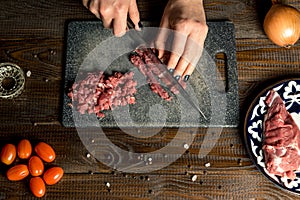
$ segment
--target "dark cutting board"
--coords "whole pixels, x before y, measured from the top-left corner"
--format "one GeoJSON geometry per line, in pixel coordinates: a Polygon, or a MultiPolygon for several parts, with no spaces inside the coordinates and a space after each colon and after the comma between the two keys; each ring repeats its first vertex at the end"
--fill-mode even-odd
{"type": "MultiPolygon", "coordinates": [[[[216,54],[224,52],[225,58],[223,73],[226,80],[218,81],[208,78],[203,78],[208,76],[217,77],[216,69],[210,67],[208,61],[201,59],[197,66],[201,71],[195,71],[188,83],[188,91],[192,92],[194,98],[207,118],[202,117],[179,96],[173,96],[172,101],[168,102],[164,101],[150,90],[147,84],[141,84],[136,95],[136,104],[128,106],[112,111],[105,111],[106,118],[101,119],[97,119],[95,115],[81,115],[70,107],[71,101],[67,95],[68,90],[76,79],[78,72],[82,70],[82,65],[89,65],[93,68],[97,68],[101,64],[101,60],[105,61],[105,55],[94,55],[102,42],[113,37],[111,30],[103,29],[100,21],[71,21],[67,27],[66,62],[64,78],[64,87],[62,117],[62,123],[65,127],[84,126],[119,127],[234,127],[238,126],[239,120],[239,109],[238,82],[236,58],[235,32],[233,23],[227,22],[208,22],[209,30],[205,43],[206,54],[213,58],[215,63],[216,54]],[[220,81],[224,86],[224,90],[217,85],[220,81]]],[[[125,72],[133,68],[126,54],[117,58],[108,68],[112,71],[118,71],[125,72]]],[[[121,45],[122,40],[118,38],[114,38],[112,46],[116,46],[121,45]]],[[[139,77],[139,71],[134,73],[139,77]]],[[[109,48],[106,53],[111,54],[109,48]]]]}

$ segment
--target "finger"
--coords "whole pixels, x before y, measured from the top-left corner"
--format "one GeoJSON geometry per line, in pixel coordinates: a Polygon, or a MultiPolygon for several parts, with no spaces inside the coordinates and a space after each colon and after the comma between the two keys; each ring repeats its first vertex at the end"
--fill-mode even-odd
{"type": "Polygon", "coordinates": [[[124,11],[120,11],[116,16],[113,21],[113,27],[114,35],[118,37],[119,37],[123,36],[126,32],[127,24],[127,13],[129,12],[122,10],[124,11]]]}
{"type": "Polygon", "coordinates": [[[168,17],[167,17],[164,15],[161,22],[160,27],[158,31],[155,42],[154,41],[155,47],[158,51],[158,57],[161,59],[163,57],[166,46],[165,47],[167,39],[170,33],[170,32],[168,28],[168,17]]]}
{"type": "Polygon", "coordinates": [[[181,56],[173,52],[171,52],[170,55],[167,65],[167,68],[173,72],[174,72],[175,69],[179,61],[181,56]]]}
{"type": "Polygon", "coordinates": [[[194,65],[190,63],[189,63],[184,72],[182,75],[182,77],[183,81],[187,82],[189,79],[191,75],[195,69],[195,65],[194,65]]]}
{"type": "Polygon", "coordinates": [[[157,37],[155,41],[155,47],[158,51],[158,57],[161,58],[163,57],[166,46],[166,42],[169,34],[168,31],[168,29],[161,28],[158,30],[158,34],[157,37]]]}
{"type": "Polygon", "coordinates": [[[99,9],[100,17],[102,20],[102,21],[104,28],[112,28],[112,23],[114,15],[112,7],[108,3],[104,1],[94,0],[95,1],[99,2],[99,6],[98,4],[99,9]]]}
{"type": "Polygon", "coordinates": [[[112,23],[113,19],[109,16],[102,16],[101,14],[101,17],[104,28],[111,28],[112,27],[112,23]]]}
{"type": "Polygon", "coordinates": [[[191,32],[190,33],[189,35],[188,35],[183,54],[182,53],[182,58],[184,58],[184,63],[183,61],[179,61],[178,65],[176,67],[176,72],[178,67],[178,74],[179,72],[184,80],[189,78],[189,77],[192,73],[197,65],[199,60],[200,60],[203,50],[204,43],[205,39],[208,29],[206,25],[203,25],[196,22],[193,22],[192,28],[190,29],[185,29],[191,32]],[[185,63],[187,62],[188,64],[185,63]]]}
{"type": "Polygon", "coordinates": [[[140,30],[139,24],[140,20],[140,15],[138,10],[138,6],[137,5],[136,0],[131,0],[128,12],[129,14],[129,16],[132,22],[134,23],[135,27],[136,30],[140,30]]]}
{"type": "Polygon", "coordinates": [[[182,55],[188,62],[194,64],[192,65],[197,65],[198,62],[201,56],[203,50],[204,40],[203,43],[199,37],[194,39],[192,38],[196,36],[191,35],[189,35],[187,40],[184,52],[182,55]]]}
{"type": "Polygon", "coordinates": [[[98,6],[100,6],[99,1],[95,0],[97,1],[91,1],[88,7],[88,8],[97,18],[101,19],[100,14],[100,10],[99,12],[100,7],[98,6]]]}
{"type": "Polygon", "coordinates": [[[184,57],[180,57],[180,58],[176,66],[174,73],[174,77],[178,80],[183,77],[183,75],[189,64],[189,63],[184,57]]]}
{"type": "Polygon", "coordinates": [[[188,37],[178,32],[174,32],[173,44],[172,47],[170,56],[169,61],[167,65],[169,69],[176,69],[174,70],[178,72],[173,74],[175,75],[179,75],[181,70],[182,69],[177,69],[178,61],[179,63],[180,58],[184,51],[185,45],[187,38],[188,37]]]}
{"type": "Polygon", "coordinates": [[[199,41],[196,41],[191,38],[191,36],[190,34],[186,42],[184,51],[175,69],[174,77],[175,75],[175,77],[179,75],[183,80],[187,81],[191,75],[195,68],[195,67],[200,59],[202,53],[203,45],[200,43],[199,45],[199,41]]]}
{"type": "Polygon", "coordinates": [[[88,9],[89,9],[89,4],[90,4],[92,0],[82,0],[83,5],[88,9]]]}

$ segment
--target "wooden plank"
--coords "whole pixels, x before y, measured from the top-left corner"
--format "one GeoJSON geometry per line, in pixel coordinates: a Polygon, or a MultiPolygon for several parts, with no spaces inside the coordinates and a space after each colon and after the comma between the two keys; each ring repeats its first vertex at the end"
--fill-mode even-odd
{"type": "MultiPolygon", "coordinates": [[[[224,172],[216,171],[202,175],[197,175],[197,178],[194,182],[191,175],[130,175],[116,174],[112,175],[102,174],[65,174],[62,179],[58,184],[50,186],[46,186],[46,193],[45,197],[51,199],[142,199],[291,199],[289,200],[299,199],[298,196],[290,193],[285,193],[263,177],[255,172],[245,171],[228,170],[224,172]]],[[[0,184],[2,186],[0,190],[0,199],[12,199],[16,198],[29,199],[34,199],[28,188],[28,180],[13,182],[8,181],[5,177],[0,177],[0,184]]]]}
{"type": "MultiPolygon", "coordinates": [[[[87,173],[91,172],[98,173],[111,173],[116,170],[97,161],[92,155],[86,156],[90,154],[85,147],[77,134],[76,129],[70,128],[66,129],[56,125],[50,126],[45,125],[31,126],[20,125],[18,126],[1,126],[0,147],[7,143],[12,143],[17,144],[20,139],[27,138],[35,144],[39,141],[43,141],[49,143],[56,150],[57,158],[53,164],[61,166],[65,169],[66,173],[87,173]]],[[[197,131],[193,142],[180,158],[167,167],[160,170],[151,172],[156,174],[178,174],[197,173],[197,171],[204,174],[206,170],[226,170],[227,168],[242,169],[255,169],[251,161],[248,157],[244,146],[239,134],[234,128],[229,129],[224,129],[216,144],[211,146],[206,146],[207,150],[211,150],[207,156],[203,158],[198,157],[199,151],[202,145],[203,140],[206,134],[207,129],[200,129],[197,131]],[[210,163],[210,167],[205,166],[206,163],[210,163]]],[[[139,152],[146,155],[148,152],[152,152],[163,147],[169,143],[176,134],[181,135],[182,131],[177,132],[177,129],[172,130],[168,129],[163,130],[151,138],[134,138],[129,135],[124,133],[120,130],[112,129],[108,129],[104,132],[110,140],[116,145],[127,151],[129,147],[133,152],[139,152]]],[[[182,142],[182,149],[186,139],[179,137],[182,142]]],[[[170,159],[177,154],[170,152],[170,159]]],[[[188,134],[190,129],[184,129],[188,134]]],[[[172,146],[169,148],[178,148],[178,146],[172,146]]]]}
{"type": "Polygon", "coordinates": [[[11,62],[20,66],[24,72],[26,76],[25,88],[22,94],[18,97],[12,100],[6,99],[1,99],[0,109],[2,123],[14,124],[16,122],[23,124],[33,124],[37,122],[41,122],[48,121],[48,122],[59,121],[60,105],[60,94],[62,94],[62,79],[63,45],[62,39],[32,38],[26,39],[17,38],[17,39],[1,40],[0,55],[0,62],[11,62]],[[30,71],[30,76],[26,75],[30,71]]]}
{"type": "MultiPolygon", "coordinates": [[[[66,174],[61,182],[54,186],[47,187],[47,198],[58,198],[62,199],[79,198],[84,198],[88,199],[101,197],[109,199],[114,198],[123,198],[131,199],[135,198],[144,199],[163,198],[172,197],[196,199],[203,198],[241,198],[260,197],[257,195],[267,194],[274,186],[258,172],[249,159],[236,129],[224,129],[218,142],[206,158],[198,159],[199,147],[201,146],[205,130],[202,129],[197,132],[198,136],[185,154],[174,163],[163,169],[149,173],[137,174],[118,172],[98,162],[92,157],[87,156],[88,153],[82,144],[76,133],[76,129],[66,129],[59,126],[39,126],[1,126],[0,147],[9,142],[15,143],[22,138],[27,138],[31,140],[33,145],[40,141],[44,141],[52,145],[58,155],[54,163],[45,165],[48,167],[55,165],[63,167],[66,174]],[[265,189],[256,194],[256,190],[261,186],[256,183],[266,185],[265,189]],[[111,188],[105,187],[106,182],[110,182],[111,188]],[[192,177],[197,174],[197,180],[193,182],[192,177]],[[249,192],[240,194],[240,190],[247,190],[249,192]],[[210,167],[205,166],[206,163],[211,163],[210,167]],[[242,181],[247,184],[238,184],[242,181]]],[[[118,145],[125,141],[134,149],[141,152],[148,151],[163,147],[172,135],[176,133],[176,130],[166,130],[150,139],[128,140],[129,136],[123,134],[120,130],[105,130],[112,141],[118,145]],[[146,145],[140,145],[143,141],[146,145]]],[[[0,176],[0,185],[5,186],[0,188],[0,193],[3,198],[11,198],[18,197],[26,199],[32,198],[26,184],[28,184],[28,179],[20,182],[9,182],[4,175],[7,168],[0,164],[2,176],[0,176]]]]}

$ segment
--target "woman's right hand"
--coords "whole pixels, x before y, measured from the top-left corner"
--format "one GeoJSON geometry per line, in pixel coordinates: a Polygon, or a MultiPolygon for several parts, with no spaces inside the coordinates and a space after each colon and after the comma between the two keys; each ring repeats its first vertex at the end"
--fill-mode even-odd
{"type": "Polygon", "coordinates": [[[139,30],[139,26],[138,24],[140,20],[140,17],[137,5],[136,0],[82,0],[84,6],[90,10],[97,18],[101,19],[105,28],[112,28],[113,30],[114,35],[119,36],[121,36],[125,34],[127,27],[127,15],[129,15],[129,17],[134,24],[135,25],[135,29],[139,30]]]}

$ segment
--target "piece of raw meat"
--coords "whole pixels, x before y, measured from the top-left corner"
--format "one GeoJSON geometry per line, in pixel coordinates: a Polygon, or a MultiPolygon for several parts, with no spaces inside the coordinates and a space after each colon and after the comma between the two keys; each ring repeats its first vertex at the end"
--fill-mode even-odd
{"type": "Polygon", "coordinates": [[[295,171],[300,169],[300,132],[299,128],[295,122],[291,115],[287,110],[283,101],[277,92],[271,90],[266,98],[265,102],[268,108],[266,115],[265,113],[263,134],[263,148],[265,159],[266,168],[270,174],[278,175],[278,176],[294,180],[296,176],[295,171]]]}

